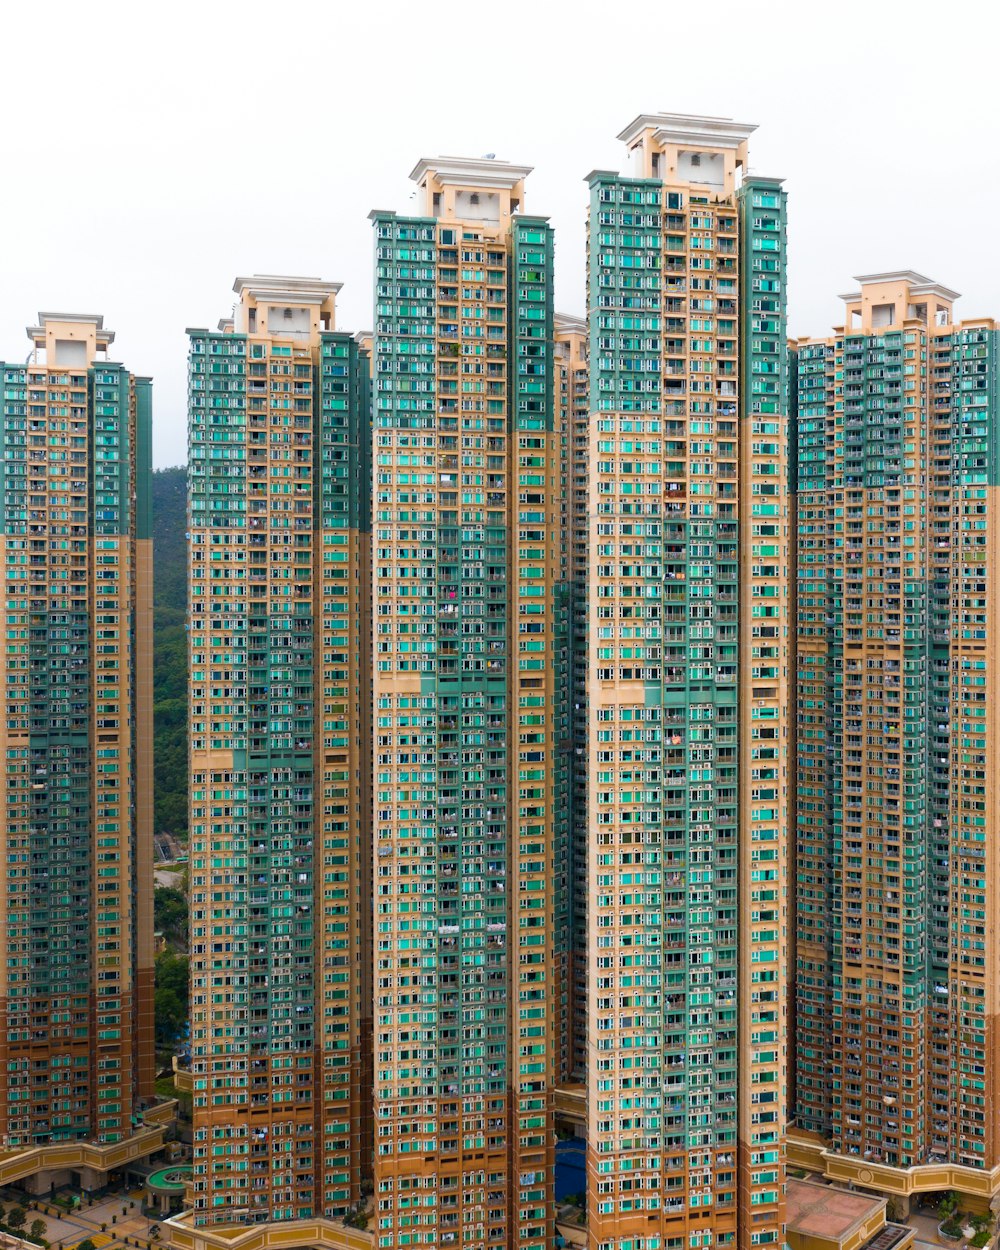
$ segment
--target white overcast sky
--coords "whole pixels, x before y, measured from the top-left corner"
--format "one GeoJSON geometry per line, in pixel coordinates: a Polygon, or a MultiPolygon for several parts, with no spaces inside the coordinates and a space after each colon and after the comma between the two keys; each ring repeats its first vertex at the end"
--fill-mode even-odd
{"type": "Polygon", "coordinates": [[[4,4],[0,40],[0,101],[5,153],[0,168],[0,359],[23,359],[29,347],[23,331],[39,310],[101,312],[117,334],[113,357],[154,378],[156,466],[185,460],[185,327],[211,327],[231,310],[233,277],[256,272],[312,275],[342,282],[338,328],[371,328],[372,207],[413,211],[408,173],[420,155],[486,155],[532,164],[525,210],[550,217],[557,230],[556,302],[563,312],[584,312],[585,175],[593,168],[624,168],[617,132],[640,111],[722,114],[760,126],[751,140],[751,168],[787,179],[790,220],[790,334],[823,334],[838,317],[838,297],[859,273],[912,267],[963,292],[958,315],[1000,315],[998,109],[1000,7],[988,0],[842,0],[838,3],[734,0],[454,0],[283,0],[75,1],[4,4]]]}

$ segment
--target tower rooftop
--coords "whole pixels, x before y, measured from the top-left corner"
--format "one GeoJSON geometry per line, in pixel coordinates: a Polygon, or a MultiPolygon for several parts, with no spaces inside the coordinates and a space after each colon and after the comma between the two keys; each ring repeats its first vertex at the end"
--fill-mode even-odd
{"type": "Polygon", "coordinates": [[[342,288],[342,283],[325,281],[316,277],[262,274],[258,274],[248,277],[237,277],[232,288],[239,296],[248,295],[257,300],[279,301],[290,304],[294,303],[309,304],[322,303],[332,295],[336,295],[342,288]]]}
{"type": "Polygon", "coordinates": [[[105,349],[115,340],[115,331],[104,329],[104,317],[100,314],[51,312],[40,311],[37,315],[38,325],[26,327],[27,336],[37,346],[45,346],[47,330],[53,326],[70,327],[76,326],[93,328],[97,347],[105,349]]]}
{"type": "Polygon", "coordinates": [[[428,174],[433,174],[436,181],[443,186],[456,185],[467,187],[513,188],[532,172],[533,166],[519,165],[489,157],[472,158],[441,156],[434,158],[425,157],[418,160],[410,174],[410,179],[422,185],[428,174]]]}
{"type": "Polygon", "coordinates": [[[630,145],[644,131],[651,129],[656,131],[655,140],[661,144],[685,144],[731,149],[739,148],[757,128],[756,124],[739,123],[730,118],[676,113],[644,113],[639,115],[618,134],[618,139],[630,145]]]}
{"type": "MultiPolygon", "coordinates": [[[[714,194],[718,197],[734,196],[739,184],[740,171],[747,169],[749,136],[757,129],[754,124],[741,123],[729,118],[675,113],[642,113],[619,133],[618,138],[625,142],[631,163],[630,176],[698,190],[698,194],[714,194]]],[[[595,174],[587,178],[592,185],[595,174]]]]}
{"type": "Polygon", "coordinates": [[[566,313],[554,312],[554,328],[557,333],[579,333],[584,334],[588,331],[586,318],[566,313]]]}
{"type": "Polygon", "coordinates": [[[219,326],[221,333],[267,334],[277,338],[290,338],[302,344],[314,341],[320,331],[334,329],[336,296],[342,288],[342,283],[326,281],[317,277],[264,274],[257,274],[249,277],[237,277],[232,288],[239,298],[231,319],[224,317],[219,326]]]}
{"type": "MultiPolygon", "coordinates": [[[[959,299],[961,294],[913,270],[899,270],[860,275],[856,275],[854,279],[862,288],[871,285],[883,285],[899,283],[906,283],[912,295],[934,295],[946,301],[953,301],[959,299]]],[[[840,296],[845,302],[855,302],[861,298],[861,290],[840,296]]]]}
{"type": "Polygon", "coordinates": [[[485,228],[498,230],[507,226],[514,215],[522,211],[525,180],[533,167],[496,160],[492,157],[472,158],[442,156],[435,158],[420,158],[409,175],[418,185],[418,197],[423,203],[423,211],[427,216],[445,220],[479,223],[485,228]]]}

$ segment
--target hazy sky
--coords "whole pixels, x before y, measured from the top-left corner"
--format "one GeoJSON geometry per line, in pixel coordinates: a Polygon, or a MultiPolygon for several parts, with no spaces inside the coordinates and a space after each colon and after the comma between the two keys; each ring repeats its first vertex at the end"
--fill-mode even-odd
{"type": "Polygon", "coordinates": [[[842,0],[838,3],[642,0],[420,3],[401,0],[272,2],[52,2],[3,6],[0,90],[5,154],[0,174],[0,358],[23,359],[29,350],[24,330],[39,310],[102,312],[117,335],[112,356],[154,379],[157,466],[185,460],[185,327],[211,327],[232,309],[234,276],[256,272],[312,275],[345,282],[338,304],[339,329],[371,327],[371,208],[414,209],[408,173],[420,155],[485,155],[532,164],[525,210],[550,217],[556,229],[557,308],[583,313],[585,176],[593,168],[624,168],[624,148],[614,136],[640,111],[720,114],[760,125],[749,146],[752,169],[788,180],[790,227],[790,333],[826,333],[856,273],[911,267],[963,292],[958,315],[1000,315],[998,109],[1000,8],[987,0],[842,0]]]}

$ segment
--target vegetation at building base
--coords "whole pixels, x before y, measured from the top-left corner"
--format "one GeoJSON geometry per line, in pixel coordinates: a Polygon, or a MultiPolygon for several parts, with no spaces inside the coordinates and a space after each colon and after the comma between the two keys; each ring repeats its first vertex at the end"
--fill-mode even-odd
{"type": "Polygon", "coordinates": [[[992,1211],[989,1211],[971,1215],[966,1222],[974,1229],[974,1234],[970,1240],[970,1244],[979,1250],[988,1245],[993,1236],[995,1216],[992,1211]]]}
{"type": "Polygon", "coordinates": [[[170,1046],[180,1038],[188,1018],[189,1002],[188,957],[165,949],[155,959],[155,1028],[157,1045],[170,1046]]]}
{"type": "Polygon", "coordinates": [[[188,931],[188,903],[183,891],[170,886],[158,886],[154,892],[154,928],[157,933],[162,934],[168,946],[174,949],[183,951],[187,949],[188,931]]]}
{"type": "MultiPolygon", "coordinates": [[[[153,475],[154,649],[154,834],[167,832],[183,840],[187,834],[187,645],[186,640],[187,560],[186,468],[179,466],[156,471],[153,475]]],[[[188,909],[183,891],[170,887],[159,887],[154,893],[154,927],[165,939],[166,949],[157,956],[155,967],[155,1030],[157,1047],[170,1048],[182,1036],[188,1019],[188,961],[186,956],[188,909]]]]}
{"type": "Polygon", "coordinates": [[[154,471],[152,496],[154,581],[154,832],[169,832],[184,839],[187,831],[187,656],[185,626],[187,583],[186,560],[186,470],[183,466],[154,471]]]}
{"type": "Polygon", "coordinates": [[[45,1237],[46,1225],[41,1219],[36,1219],[31,1222],[30,1228],[27,1228],[28,1212],[22,1205],[13,1205],[5,1215],[4,1209],[0,1205],[0,1233],[8,1234],[26,1241],[32,1242],[44,1248],[50,1246],[45,1237]]]}
{"type": "Polygon", "coordinates": [[[961,1213],[959,1209],[959,1195],[953,1191],[948,1191],[941,1196],[938,1205],[938,1213],[941,1218],[940,1231],[947,1237],[956,1239],[962,1237],[961,1213]]]}
{"type": "Polygon", "coordinates": [[[993,1237],[995,1229],[995,1217],[992,1211],[974,1214],[967,1214],[960,1209],[960,1195],[954,1191],[947,1191],[939,1196],[936,1203],[937,1214],[940,1218],[939,1232],[948,1239],[958,1241],[964,1239],[966,1228],[971,1227],[974,1233],[969,1239],[969,1244],[979,1250],[988,1245],[993,1237]]]}

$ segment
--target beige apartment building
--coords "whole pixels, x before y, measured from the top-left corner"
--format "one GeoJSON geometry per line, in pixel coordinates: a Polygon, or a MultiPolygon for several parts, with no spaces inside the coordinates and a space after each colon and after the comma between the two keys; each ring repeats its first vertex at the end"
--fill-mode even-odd
{"type": "Polygon", "coordinates": [[[0,1174],[37,1190],[76,1179],[84,1188],[103,1185],[111,1168],[144,1155],[162,1143],[162,1131],[142,1129],[141,1116],[154,1100],[152,878],[152,740],[151,383],[108,358],[114,335],[97,315],[42,313],[28,332],[32,350],[26,362],[3,363],[4,448],[0,460],[4,513],[2,560],[6,626],[0,680],[3,783],[0,789],[0,838],[3,848],[3,923],[0,927],[0,1130],[0,1174]]]}
{"type": "Polygon", "coordinates": [[[355,338],[334,328],[337,284],[311,278],[259,275],[236,279],[236,313],[215,331],[189,330],[190,868],[195,1225],[249,1224],[343,1216],[357,1207],[370,1166],[371,934],[370,432],[368,363],[355,338]]]}
{"type": "Polygon", "coordinates": [[[587,715],[586,692],[589,625],[587,591],[589,394],[587,360],[588,337],[586,319],[555,314],[555,340],[562,442],[564,447],[562,534],[569,576],[569,722],[571,749],[570,770],[570,829],[566,848],[569,957],[560,973],[564,978],[567,1006],[564,1034],[563,1079],[577,1083],[586,1079],[587,996],[588,973],[586,919],[587,911],[587,715]]]}
{"type": "Polygon", "coordinates": [[[553,345],[552,232],[545,220],[524,213],[526,167],[487,159],[422,159],[413,170],[419,215],[374,211],[375,248],[373,586],[375,685],[375,1233],[381,1245],[547,1248],[552,1242],[553,1090],[560,1073],[565,1006],[557,968],[567,940],[558,921],[557,875],[567,863],[568,787],[566,648],[567,602],[560,528],[562,459],[553,345]]]}
{"type": "Polygon", "coordinates": [[[588,272],[590,381],[588,567],[590,650],[588,676],[588,1241],[597,1250],[775,1246],[783,1244],[790,918],[788,870],[791,745],[790,501],[788,496],[785,319],[785,197],[778,181],[746,174],[751,127],[720,118],[640,115],[622,132],[631,171],[590,173],[588,272]]]}
{"type": "Polygon", "coordinates": [[[955,1189],[983,1205],[1000,1190],[1000,1144],[994,1111],[998,1078],[997,990],[993,931],[996,744],[996,626],[997,324],[993,319],[953,320],[956,292],[912,270],[862,275],[832,336],[796,342],[798,573],[798,727],[796,1128],[790,1152],[797,1163],[906,1199],[921,1191],[955,1189]]]}

